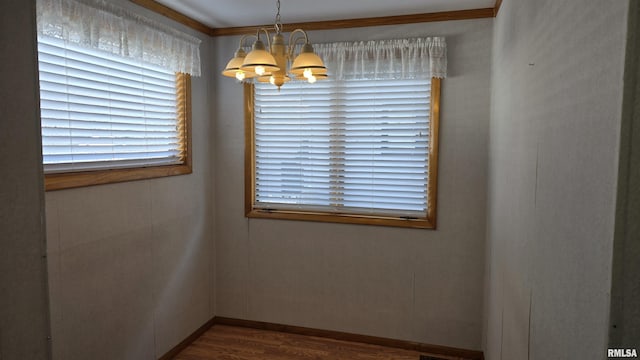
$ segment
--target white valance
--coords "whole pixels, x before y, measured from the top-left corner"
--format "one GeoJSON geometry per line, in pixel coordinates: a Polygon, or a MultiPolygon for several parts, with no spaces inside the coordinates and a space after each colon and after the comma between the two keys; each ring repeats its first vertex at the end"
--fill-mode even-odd
{"type": "Polygon", "coordinates": [[[185,73],[195,76],[201,76],[199,47],[201,40],[197,38],[150,19],[141,16],[103,0],[37,0],[37,23],[39,35],[62,39],[68,42],[157,65],[173,71],[185,73]]]}
{"type": "Polygon", "coordinates": [[[315,51],[323,60],[328,69],[329,75],[337,79],[413,79],[434,77],[439,78],[445,78],[447,71],[446,43],[444,37],[428,37],[407,39],[372,41],[327,43],[313,45],[315,51]]]}

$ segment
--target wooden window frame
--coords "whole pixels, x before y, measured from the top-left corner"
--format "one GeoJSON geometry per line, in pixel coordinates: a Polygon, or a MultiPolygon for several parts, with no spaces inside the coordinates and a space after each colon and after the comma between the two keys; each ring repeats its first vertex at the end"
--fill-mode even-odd
{"type": "Polygon", "coordinates": [[[428,188],[427,209],[426,217],[420,218],[389,217],[342,213],[329,213],[309,211],[275,210],[255,209],[253,205],[255,201],[256,176],[255,171],[254,93],[254,86],[250,84],[244,84],[245,148],[245,217],[252,218],[294,220],[354,224],[389,226],[425,229],[436,229],[437,190],[440,108],[441,78],[431,78],[431,86],[430,126],[429,169],[427,184],[428,188]]]}
{"type": "Polygon", "coordinates": [[[177,116],[178,128],[184,150],[184,160],[182,164],[127,168],[63,173],[45,174],[45,191],[51,191],[91,186],[172,176],[188,174],[192,173],[192,151],[191,140],[192,124],[191,103],[191,78],[189,74],[176,73],[177,116]]]}

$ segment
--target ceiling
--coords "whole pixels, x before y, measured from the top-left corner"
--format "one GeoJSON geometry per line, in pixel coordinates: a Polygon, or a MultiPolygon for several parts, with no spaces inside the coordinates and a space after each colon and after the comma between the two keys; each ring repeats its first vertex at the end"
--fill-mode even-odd
{"type": "MultiPolygon", "coordinates": [[[[281,0],[281,15],[283,23],[294,23],[303,22],[403,15],[472,9],[491,8],[495,5],[495,0],[281,0]]],[[[155,0],[158,2],[200,22],[211,27],[217,28],[270,24],[274,23],[276,12],[276,0],[155,0]]]]}

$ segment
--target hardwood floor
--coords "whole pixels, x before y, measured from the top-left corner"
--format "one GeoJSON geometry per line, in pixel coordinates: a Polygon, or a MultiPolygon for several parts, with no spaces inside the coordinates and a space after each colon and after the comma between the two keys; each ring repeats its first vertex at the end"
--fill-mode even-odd
{"type": "MultiPolygon", "coordinates": [[[[176,356],[173,360],[298,360],[302,359],[325,360],[419,360],[422,353],[414,351],[393,348],[303,335],[222,325],[214,325],[200,337],[176,356]]],[[[464,359],[453,357],[444,357],[440,356],[435,359],[460,360],[464,359]]]]}

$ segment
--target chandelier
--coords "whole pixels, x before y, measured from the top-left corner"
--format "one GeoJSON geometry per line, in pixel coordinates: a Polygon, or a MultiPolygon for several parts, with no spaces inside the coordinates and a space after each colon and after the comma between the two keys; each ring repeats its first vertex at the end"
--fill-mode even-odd
{"type": "Polygon", "coordinates": [[[234,77],[240,81],[255,79],[260,82],[268,82],[280,88],[284,84],[293,78],[297,80],[305,80],[311,83],[327,78],[327,70],[321,58],[315,54],[312,46],[309,42],[307,33],[301,29],[296,29],[290,32],[288,46],[286,46],[282,32],[283,28],[280,15],[280,0],[277,0],[277,13],[273,29],[275,33],[273,39],[269,41],[269,30],[264,27],[259,27],[255,34],[248,34],[241,37],[238,50],[222,72],[223,76],[234,77]],[[247,54],[243,48],[244,41],[250,37],[256,38],[251,51],[247,54]],[[302,41],[304,42],[299,54],[294,58],[294,50],[297,44],[302,41]],[[268,49],[259,37],[263,31],[266,35],[268,43],[268,49]]]}

